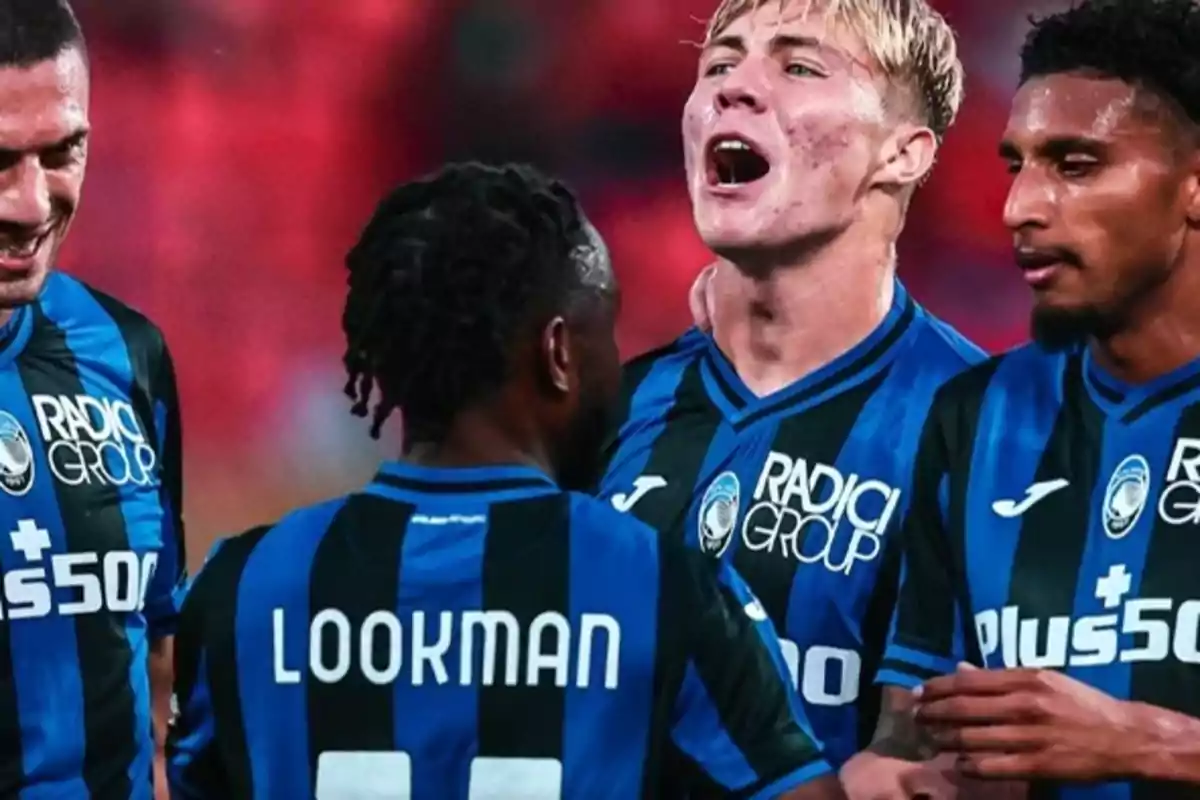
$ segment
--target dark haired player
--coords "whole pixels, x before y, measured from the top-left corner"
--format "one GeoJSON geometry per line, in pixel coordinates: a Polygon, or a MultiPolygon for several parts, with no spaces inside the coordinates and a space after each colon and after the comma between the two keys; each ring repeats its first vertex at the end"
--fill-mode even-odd
{"type": "Polygon", "coordinates": [[[617,292],[606,249],[567,189],[527,167],[466,164],[399,188],[384,200],[348,258],[350,289],[344,316],[351,393],[357,414],[372,413],[374,435],[394,409],[402,412],[407,449],[361,492],[295,513],[219,545],[196,580],[180,624],[176,691],[182,708],[170,742],[172,787],[180,798],[529,798],[655,798],[668,750],[695,764],[735,797],[843,797],[783,680],[777,642],[757,603],[730,569],[715,573],[698,554],[660,543],[652,530],[593,499],[558,487],[587,484],[620,371],[613,331],[617,292]]]}
{"type": "Polygon", "coordinates": [[[162,731],[170,698],[170,642],[183,582],[179,418],[171,361],[158,328],[126,306],[52,269],[78,205],[87,162],[89,70],[81,31],[68,5],[54,0],[4,0],[0,12],[0,573],[0,797],[120,799],[151,797],[154,748],[151,711],[162,731]]]}
{"type": "MultiPolygon", "coordinates": [[[[916,720],[927,726],[937,747],[959,753],[962,771],[986,778],[1033,779],[1032,797],[1155,800],[1200,796],[1200,274],[1200,7],[1192,0],[1094,0],[1037,22],[1023,47],[1021,81],[1000,151],[1014,176],[1005,211],[1019,264],[1034,292],[1033,344],[989,361],[947,384],[936,400],[919,449],[912,508],[906,520],[906,573],[883,673],[891,709],[872,752],[855,759],[885,777],[891,756],[918,757],[923,749],[910,716],[917,685],[916,720]],[[963,660],[988,670],[955,667],[963,660]]],[[[880,784],[872,797],[903,796],[880,784]]]]}

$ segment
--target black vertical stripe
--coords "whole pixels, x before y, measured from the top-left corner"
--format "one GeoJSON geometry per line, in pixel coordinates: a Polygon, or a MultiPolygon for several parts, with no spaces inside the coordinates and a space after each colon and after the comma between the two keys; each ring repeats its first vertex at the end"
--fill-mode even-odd
{"type": "MultiPolygon", "coordinates": [[[[552,675],[545,670],[537,675],[536,685],[529,685],[526,637],[535,618],[547,611],[569,616],[570,536],[570,499],[568,494],[556,494],[495,504],[489,511],[482,566],[482,604],[485,611],[508,611],[515,618],[522,637],[516,685],[509,685],[499,669],[493,683],[478,688],[478,754],[487,757],[562,758],[565,699],[564,690],[556,686],[552,675]],[[530,565],[536,565],[536,579],[530,580],[530,565]]],[[[555,634],[548,629],[541,638],[540,652],[549,652],[565,643],[555,641],[555,634]]],[[[498,653],[509,646],[505,633],[498,638],[498,653]]]]}
{"type": "Polygon", "coordinates": [[[646,495],[630,512],[657,530],[679,536],[687,529],[686,520],[706,454],[723,419],[721,413],[709,400],[703,382],[700,362],[696,361],[686,368],[674,395],[674,401],[666,416],[663,429],[654,442],[642,474],[664,476],[669,482],[664,488],[646,495]]]}
{"type": "MultiPolygon", "coordinates": [[[[349,620],[351,631],[361,631],[366,618],[374,611],[396,612],[403,543],[414,506],[370,495],[354,495],[336,515],[314,554],[309,585],[309,620],[325,609],[339,610],[349,620]]],[[[338,750],[387,751],[394,749],[393,686],[369,682],[362,669],[357,647],[351,647],[351,669],[345,678],[334,683],[323,683],[310,674],[306,687],[309,739],[310,774],[315,785],[317,760],[321,752],[338,750]]],[[[389,639],[378,630],[371,664],[379,669],[389,660],[389,639]]],[[[326,664],[337,663],[337,637],[326,636],[321,660],[326,664]]]]}
{"type": "MultiPolygon", "coordinates": [[[[102,611],[73,617],[82,686],[85,750],[82,771],[85,784],[92,798],[127,798],[131,793],[129,766],[137,755],[135,696],[129,679],[133,653],[123,628],[124,614],[102,611]]],[[[65,532],[66,547],[69,552],[101,552],[131,549],[117,488],[94,481],[69,486],[59,480],[54,483],[65,532]]],[[[17,360],[17,370],[29,395],[85,395],[74,352],[68,347],[65,332],[46,317],[39,306],[34,306],[35,328],[29,347],[17,360]]]]}
{"type": "MultiPolygon", "coordinates": [[[[1173,615],[1184,602],[1196,603],[1196,566],[1200,545],[1197,539],[1200,527],[1193,523],[1175,524],[1165,522],[1155,506],[1150,505],[1156,516],[1140,581],[1139,596],[1145,598],[1170,598],[1175,601],[1173,615]]],[[[1161,661],[1142,661],[1131,664],[1128,699],[1174,710],[1193,718],[1200,718],[1200,671],[1195,664],[1182,662],[1173,652],[1161,661]]],[[[1200,796],[1196,788],[1140,781],[1132,790],[1132,800],[1179,800],[1200,796]]],[[[1200,439],[1200,403],[1187,406],[1181,413],[1174,429],[1173,442],[1183,438],[1200,439]]],[[[1192,636],[1196,633],[1194,616],[1191,621],[1172,622],[1175,636],[1180,635],[1179,625],[1190,625],[1192,636]]],[[[1170,464],[1162,464],[1164,471],[1170,464]]]]}
{"type": "Polygon", "coordinates": [[[209,561],[191,588],[181,611],[175,651],[175,691],[181,703],[186,703],[198,680],[201,657],[205,657],[214,719],[214,751],[190,765],[187,785],[212,788],[211,797],[228,792],[230,797],[247,798],[254,796],[250,754],[247,744],[238,683],[236,622],[240,582],[251,553],[271,528],[263,525],[224,542],[209,561]]]}
{"type": "Polygon", "coordinates": [[[0,622],[0,797],[16,797],[24,780],[23,759],[23,749],[16,686],[13,671],[10,624],[5,617],[0,622]]]}
{"type": "MultiPolygon", "coordinates": [[[[1090,524],[1089,515],[1080,513],[1080,509],[1090,509],[1100,463],[1102,438],[1095,434],[1102,428],[1102,413],[1087,395],[1080,357],[1074,357],[1068,363],[1064,375],[1063,402],[1036,470],[1034,482],[1047,481],[1069,476],[1071,484],[1036,504],[1022,516],[1018,543],[1015,550],[1007,603],[1019,607],[1023,618],[1046,619],[1052,617],[1073,615],[1078,574],[1082,566],[1090,524]]],[[[1040,651],[1046,647],[1045,632],[1041,631],[1040,651]]]]}
{"type": "Polygon", "coordinates": [[[697,769],[695,764],[675,746],[670,737],[675,701],[683,682],[688,655],[687,642],[680,622],[689,618],[697,611],[690,604],[681,582],[684,576],[671,552],[677,553],[683,546],[674,537],[660,538],[656,551],[659,575],[657,588],[655,658],[653,678],[653,704],[650,710],[649,741],[641,794],[642,800],[657,800],[661,798],[689,797],[698,800],[712,796],[721,796],[722,790],[697,769]]]}
{"type": "MultiPolygon", "coordinates": [[[[885,370],[875,377],[802,413],[790,415],[780,422],[770,449],[813,464],[834,465],[869,398],[877,391],[888,374],[885,370]]],[[[738,547],[734,554],[732,563],[752,589],[779,632],[787,631],[787,616],[792,587],[801,563],[789,552],[753,551],[746,547],[738,547]]],[[[784,517],[780,521],[780,538],[793,532],[800,516],[784,517]]],[[[748,497],[743,502],[747,507],[755,501],[748,497]]],[[[804,541],[798,539],[795,546],[799,551],[804,541]]],[[[810,535],[813,525],[802,536],[810,535]]]]}
{"type": "MultiPolygon", "coordinates": [[[[900,538],[904,558],[910,563],[911,574],[928,575],[951,574],[961,581],[965,578],[964,532],[966,496],[971,454],[975,445],[984,396],[999,362],[993,360],[953,378],[938,390],[922,431],[914,463],[910,504],[902,525],[900,538]],[[941,481],[948,473],[951,477],[946,520],[941,518],[939,494],[941,481]],[[938,535],[945,528],[946,537],[938,535]]],[[[948,656],[953,653],[956,603],[965,599],[954,597],[955,581],[946,586],[934,588],[923,582],[909,582],[901,585],[897,599],[896,638],[899,643],[948,656]]],[[[897,665],[900,670],[911,671],[910,665],[897,665]]]]}
{"type": "Polygon", "coordinates": [[[623,366],[621,388],[616,401],[610,410],[608,435],[603,446],[599,475],[603,475],[607,470],[620,445],[619,433],[621,428],[630,417],[634,397],[644,381],[658,362],[681,349],[681,340],[677,340],[667,345],[648,352],[631,360],[623,366]]]}
{"type": "Polygon", "coordinates": [[[157,452],[161,471],[160,481],[172,506],[168,511],[174,514],[174,544],[177,554],[177,579],[186,571],[186,545],[183,526],[177,523],[182,517],[182,430],[174,365],[160,331],[142,315],[110,296],[89,287],[85,287],[115,323],[126,345],[134,379],[130,394],[131,406],[150,442],[157,452]],[[165,431],[160,430],[153,408],[160,402],[166,406],[165,431]],[[164,445],[158,452],[160,438],[164,445]]]}

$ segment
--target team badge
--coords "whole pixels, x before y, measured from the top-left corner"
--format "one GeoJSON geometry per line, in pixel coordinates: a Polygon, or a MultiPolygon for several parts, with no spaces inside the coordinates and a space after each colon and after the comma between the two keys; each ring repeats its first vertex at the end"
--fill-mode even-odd
{"type": "Polygon", "coordinates": [[[33,483],[34,475],[34,465],[32,449],[28,435],[18,420],[8,413],[0,410],[0,488],[12,496],[22,496],[28,492],[33,483]]]}
{"type": "Polygon", "coordinates": [[[1150,472],[1149,465],[1144,457],[1135,454],[1127,457],[1118,464],[1108,483],[1103,502],[1103,526],[1108,537],[1112,539],[1121,539],[1135,526],[1145,506],[1149,494],[1150,472]]]}
{"type": "Polygon", "coordinates": [[[727,471],[717,476],[710,484],[704,494],[699,509],[698,525],[699,529],[699,544],[702,552],[718,558],[724,553],[730,544],[739,509],[740,499],[740,483],[735,473],[727,471]]]}

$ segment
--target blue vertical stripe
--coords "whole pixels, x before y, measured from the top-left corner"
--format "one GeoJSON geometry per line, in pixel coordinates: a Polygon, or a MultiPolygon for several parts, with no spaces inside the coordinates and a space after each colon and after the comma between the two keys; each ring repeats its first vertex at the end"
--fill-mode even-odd
{"type": "MultiPolygon", "coordinates": [[[[78,377],[85,394],[102,402],[107,399],[128,404],[136,388],[133,368],[129,358],[128,346],[115,322],[82,285],[58,275],[51,279],[40,303],[48,319],[60,328],[76,361],[78,377]]],[[[154,749],[151,737],[150,694],[148,671],[148,634],[145,616],[140,612],[125,615],[124,631],[131,653],[129,682],[133,690],[135,729],[131,734],[139,743],[138,756],[129,766],[129,776],[133,787],[143,787],[154,749]]],[[[158,491],[153,486],[137,486],[131,480],[115,486],[130,549],[139,554],[162,551],[166,546],[174,551],[174,539],[164,539],[163,510],[158,491]]],[[[111,449],[105,449],[106,464],[112,476],[124,476],[130,463],[135,476],[138,470],[134,452],[127,442],[122,441],[128,463],[123,463],[118,453],[111,449]]],[[[138,425],[143,438],[147,432],[132,415],[123,423],[138,425]]],[[[156,571],[170,566],[158,563],[156,571]]],[[[93,425],[103,421],[92,418],[93,425]]]]}
{"type": "MultiPolygon", "coordinates": [[[[85,749],[83,721],[74,711],[83,707],[83,694],[73,617],[50,611],[43,617],[11,620],[12,603],[4,608],[10,633],[13,675],[21,725],[25,776],[30,783],[42,785],[25,791],[21,797],[31,800],[54,797],[88,795],[81,774],[85,749]],[[48,708],[64,708],[64,714],[47,715],[48,708]]],[[[0,519],[8,520],[0,547],[0,565],[8,582],[14,570],[42,569],[40,579],[52,586],[50,556],[67,552],[65,531],[54,484],[29,396],[15,370],[0,371],[0,397],[13,398],[5,409],[17,420],[30,438],[33,461],[33,481],[26,495],[19,497],[0,492],[0,519]],[[14,549],[10,536],[20,519],[32,519],[49,534],[50,548],[36,564],[14,549]]],[[[51,589],[54,604],[79,600],[74,589],[51,589]]]]}
{"type": "Polygon", "coordinates": [[[253,784],[259,797],[309,797],[313,791],[308,770],[308,752],[306,683],[309,678],[309,577],[314,555],[333,518],[344,503],[343,499],[298,512],[284,519],[253,549],[238,586],[236,626],[237,677],[247,743],[252,757],[253,784]],[[281,666],[299,672],[299,683],[280,683],[276,681],[274,613],[278,608],[284,615],[281,666]],[[277,769],[280,764],[293,765],[287,770],[277,769]]]}
{"type": "Polygon", "coordinates": [[[620,641],[610,642],[605,634],[595,634],[589,666],[589,685],[584,689],[570,682],[566,688],[563,736],[563,760],[566,767],[564,797],[601,797],[615,786],[641,786],[646,754],[651,748],[650,712],[654,704],[651,681],[645,679],[645,665],[654,663],[658,642],[658,609],[660,585],[660,564],[657,538],[651,534],[639,535],[635,521],[589,499],[576,496],[572,499],[570,541],[570,620],[573,631],[582,632],[582,614],[608,614],[620,622],[620,641]],[[595,757],[595,731],[621,731],[605,750],[605,770],[590,769],[595,757]],[[607,648],[619,646],[618,687],[610,690],[604,686],[607,648]],[[605,530],[613,532],[608,537],[596,534],[605,530]]]}
{"type": "MultiPolygon", "coordinates": [[[[461,685],[460,675],[450,674],[445,685],[438,685],[430,670],[422,669],[424,683],[415,686],[415,680],[397,680],[393,688],[395,749],[408,753],[413,763],[412,798],[466,797],[469,773],[461,768],[478,754],[478,741],[461,733],[477,730],[478,686],[482,681],[482,636],[475,635],[471,685],[461,685]]],[[[425,612],[425,643],[435,642],[444,626],[452,630],[448,654],[462,653],[463,633],[459,625],[441,625],[441,614],[460,620],[463,612],[482,609],[482,568],[487,526],[477,523],[424,524],[409,520],[400,559],[396,613],[402,621],[411,620],[415,612],[425,612]]],[[[414,514],[481,516],[488,514],[488,503],[468,494],[430,495],[418,503],[414,514]]],[[[404,655],[414,679],[418,673],[410,648],[404,655]]],[[[460,669],[460,660],[451,656],[444,659],[447,671],[460,669]]],[[[497,656],[496,682],[503,681],[503,656],[497,656]]],[[[406,631],[406,646],[414,632],[406,631]]]]}
{"type": "MultiPolygon", "coordinates": [[[[1021,532],[1022,517],[1002,517],[992,509],[997,500],[1011,500],[1019,504],[1026,496],[1026,491],[1035,481],[1041,455],[1050,439],[1062,399],[1042,396],[1047,382],[1030,380],[1027,376],[1041,352],[1033,348],[1025,348],[1006,357],[998,366],[990,385],[1005,387],[1005,391],[987,391],[983,402],[978,425],[978,437],[974,444],[966,497],[966,528],[971,530],[978,526],[988,532],[986,537],[968,536],[966,543],[966,571],[974,610],[993,609],[999,612],[1008,602],[1009,581],[1021,532]]],[[[1000,663],[999,655],[984,660],[987,667],[1014,666],[1000,663]]]]}

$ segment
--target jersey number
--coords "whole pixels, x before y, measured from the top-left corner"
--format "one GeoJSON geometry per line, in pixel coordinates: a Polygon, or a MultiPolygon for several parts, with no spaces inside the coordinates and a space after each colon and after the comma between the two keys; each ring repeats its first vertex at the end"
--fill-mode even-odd
{"type": "MultiPolygon", "coordinates": [[[[406,752],[350,751],[330,751],[321,753],[318,760],[315,795],[317,800],[409,800],[412,796],[412,759],[406,752]]],[[[554,759],[537,759],[476,757],[471,761],[467,800],[499,800],[512,797],[514,790],[519,789],[522,800],[560,800],[562,793],[562,763],[554,759]]]]}
{"type": "Polygon", "coordinates": [[[854,702],[858,698],[861,674],[861,656],[855,651],[818,645],[810,646],[801,657],[798,645],[783,638],[780,642],[782,654],[797,688],[804,700],[810,704],[824,706],[837,706],[854,702]]]}

